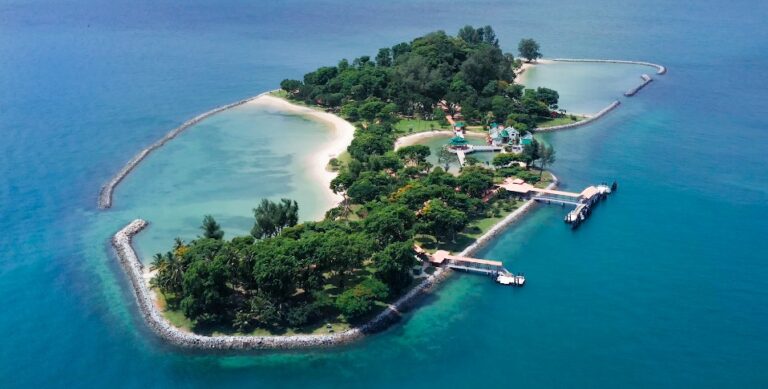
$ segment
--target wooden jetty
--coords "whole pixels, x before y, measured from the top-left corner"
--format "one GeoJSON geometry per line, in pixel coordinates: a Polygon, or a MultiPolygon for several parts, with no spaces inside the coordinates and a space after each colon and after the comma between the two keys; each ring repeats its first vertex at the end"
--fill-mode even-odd
{"type": "Polygon", "coordinates": [[[564,221],[572,225],[574,228],[579,226],[591,213],[592,207],[609,194],[617,187],[615,182],[611,188],[604,184],[593,186],[589,186],[579,193],[537,188],[527,183],[520,179],[508,179],[497,186],[526,198],[531,198],[541,203],[576,206],[575,208],[566,215],[564,221]]]}
{"type": "MultiPolygon", "coordinates": [[[[438,266],[447,267],[456,270],[483,274],[495,277],[497,282],[504,285],[523,286],[525,283],[525,277],[521,274],[513,274],[504,267],[502,262],[454,255],[444,250],[438,250],[433,254],[426,254],[431,264],[438,266]]],[[[417,252],[426,253],[418,247],[417,252]]]]}

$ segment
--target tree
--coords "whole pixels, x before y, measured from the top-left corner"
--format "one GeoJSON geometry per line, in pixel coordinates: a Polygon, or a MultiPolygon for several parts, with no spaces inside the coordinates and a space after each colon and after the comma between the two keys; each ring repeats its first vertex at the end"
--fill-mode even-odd
{"type": "Polygon", "coordinates": [[[381,48],[378,53],[376,57],[376,65],[383,67],[388,67],[392,65],[392,50],[389,48],[381,48]]]}
{"type": "Polygon", "coordinates": [[[409,285],[412,279],[411,270],[415,263],[415,254],[413,246],[413,241],[409,240],[404,242],[398,242],[390,244],[382,251],[377,253],[374,257],[374,261],[377,271],[375,276],[388,285],[392,291],[399,292],[409,285]]]}
{"type": "Polygon", "coordinates": [[[341,294],[336,301],[337,308],[349,319],[355,319],[371,312],[375,306],[374,303],[377,300],[386,299],[388,292],[387,287],[382,282],[375,279],[366,279],[366,280],[341,294]]]}
{"type": "Polygon", "coordinates": [[[555,151],[552,146],[548,146],[541,144],[539,153],[540,155],[539,160],[540,168],[540,172],[539,177],[541,177],[545,168],[550,165],[554,163],[556,159],[555,155],[555,151]]]}
{"type": "Polygon", "coordinates": [[[354,182],[350,187],[347,192],[350,198],[353,202],[361,204],[374,199],[380,194],[380,188],[375,185],[370,179],[366,178],[361,178],[354,182]]]}
{"type": "Polygon", "coordinates": [[[477,158],[473,156],[467,156],[465,159],[465,166],[473,166],[480,165],[481,163],[481,161],[477,158]]]}
{"type": "Polygon", "coordinates": [[[399,204],[394,204],[383,207],[372,212],[367,216],[363,223],[365,231],[375,239],[379,248],[383,248],[392,243],[408,240],[412,232],[410,231],[415,221],[415,216],[413,212],[403,205],[399,204]]]}
{"type": "Polygon", "coordinates": [[[446,147],[442,147],[438,153],[438,164],[442,165],[445,171],[447,171],[452,163],[458,163],[458,158],[456,154],[449,151],[446,147]]]}
{"type": "Polygon", "coordinates": [[[345,274],[362,265],[363,261],[371,256],[373,249],[373,242],[365,233],[355,233],[351,234],[347,232],[338,230],[333,230],[323,235],[323,239],[316,251],[316,255],[322,269],[329,270],[339,275],[339,285],[343,287],[345,274]]]}
{"type": "Polygon", "coordinates": [[[537,100],[541,101],[548,105],[551,109],[557,109],[559,98],[559,93],[555,90],[543,87],[538,87],[536,90],[536,94],[537,100]]]}
{"type": "Polygon", "coordinates": [[[412,145],[403,147],[397,150],[397,155],[401,158],[407,163],[413,165],[417,165],[420,163],[426,162],[426,158],[430,156],[431,152],[428,146],[422,145],[412,145]]]}
{"type": "Polygon", "coordinates": [[[480,166],[473,166],[463,169],[463,170],[457,181],[461,191],[472,197],[478,198],[482,198],[485,194],[493,185],[493,173],[489,170],[480,166]]]}
{"type": "Polygon", "coordinates": [[[343,216],[347,215],[349,211],[349,200],[347,195],[347,191],[354,182],[354,178],[346,168],[340,172],[330,183],[330,189],[336,194],[341,194],[343,198],[343,216]]]}
{"type": "Polygon", "coordinates": [[[422,230],[435,236],[438,240],[455,242],[456,233],[462,230],[467,225],[468,221],[466,214],[458,210],[448,207],[441,201],[437,200],[433,200],[426,206],[422,216],[423,222],[421,226],[422,230]]]}
{"type": "Polygon", "coordinates": [[[227,284],[227,272],[222,260],[205,261],[199,260],[191,264],[185,273],[183,279],[183,298],[180,305],[183,312],[188,318],[195,320],[200,324],[207,325],[220,322],[224,319],[228,307],[229,299],[232,293],[227,284]]]}
{"type": "Polygon", "coordinates": [[[256,221],[251,231],[251,235],[258,239],[272,237],[277,235],[281,232],[283,228],[296,225],[298,221],[298,206],[297,201],[283,198],[278,204],[267,199],[263,199],[259,206],[253,210],[256,221]]]}
{"type": "Polygon", "coordinates": [[[298,80],[288,79],[284,79],[280,84],[282,90],[283,90],[291,95],[294,95],[299,92],[304,83],[298,80]]]}
{"type": "Polygon", "coordinates": [[[523,146],[522,159],[526,163],[528,168],[536,161],[540,158],[540,147],[538,141],[534,138],[531,143],[523,146]]]}
{"type": "Polygon", "coordinates": [[[249,249],[253,259],[252,272],[253,282],[256,288],[274,301],[279,302],[286,300],[296,292],[298,282],[297,275],[299,268],[299,263],[293,254],[296,249],[296,241],[280,237],[260,241],[249,249]]]}
{"type": "Polygon", "coordinates": [[[211,215],[205,215],[201,227],[200,227],[203,231],[203,237],[206,238],[219,240],[223,239],[224,233],[219,225],[211,215]]]}
{"type": "Polygon", "coordinates": [[[518,51],[520,56],[526,59],[526,62],[534,61],[542,57],[542,55],[539,50],[540,50],[539,44],[535,40],[530,38],[521,39],[518,46],[518,51]]]}
{"type": "Polygon", "coordinates": [[[508,153],[501,153],[496,155],[495,155],[492,161],[492,165],[496,167],[496,168],[500,168],[508,166],[512,163],[520,160],[520,156],[514,154],[508,153]]]}

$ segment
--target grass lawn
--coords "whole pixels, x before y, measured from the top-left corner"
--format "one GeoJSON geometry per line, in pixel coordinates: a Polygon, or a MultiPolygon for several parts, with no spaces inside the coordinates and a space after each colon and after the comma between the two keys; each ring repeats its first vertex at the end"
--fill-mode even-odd
{"type": "Polygon", "coordinates": [[[416,133],[430,131],[434,130],[449,129],[449,126],[441,126],[438,120],[405,119],[400,119],[395,125],[395,130],[399,133],[416,133]]]}
{"type": "Polygon", "coordinates": [[[542,175],[540,181],[533,185],[536,187],[539,188],[546,188],[553,181],[553,177],[551,173],[550,172],[545,170],[542,175]]]}
{"type": "Polygon", "coordinates": [[[583,118],[574,115],[575,121],[570,115],[566,115],[566,116],[543,121],[538,123],[538,127],[543,128],[556,126],[574,123],[583,120],[583,118]]]}

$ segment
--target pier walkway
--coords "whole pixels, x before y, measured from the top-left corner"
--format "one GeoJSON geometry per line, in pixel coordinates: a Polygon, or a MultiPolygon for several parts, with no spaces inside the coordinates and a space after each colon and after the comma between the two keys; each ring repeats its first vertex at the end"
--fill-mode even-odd
{"type": "Polygon", "coordinates": [[[509,274],[510,272],[504,268],[502,262],[452,255],[448,251],[442,250],[437,250],[435,253],[429,256],[430,263],[455,269],[482,273],[491,275],[502,274],[509,274]]]}
{"type": "Polygon", "coordinates": [[[592,207],[617,188],[615,182],[612,188],[602,184],[598,186],[589,186],[579,193],[536,188],[520,179],[509,178],[497,186],[520,196],[549,204],[569,205],[576,207],[565,217],[565,222],[571,224],[575,228],[590,215],[592,207]]]}
{"type": "Polygon", "coordinates": [[[538,188],[519,179],[508,179],[498,186],[510,192],[525,196],[529,196],[535,200],[543,202],[572,205],[578,205],[583,203],[592,201],[595,196],[599,194],[598,188],[594,186],[589,186],[580,193],[563,191],[543,189],[538,188]]]}
{"type": "Polygon", "coordinates": [[[479,259],[462,256],[453,255],[444,250],[438,250],[433,254],[429,254],[417,246],[416,251],[426,255],[432,265],[441,267],[445,267],[461,271],[478,273],[495,277],[496,282],[503,285],[522,286],[525,284],[525,276],[521,274],[513,274],[504,267],[502,262],[498,261],[479,259]]]}

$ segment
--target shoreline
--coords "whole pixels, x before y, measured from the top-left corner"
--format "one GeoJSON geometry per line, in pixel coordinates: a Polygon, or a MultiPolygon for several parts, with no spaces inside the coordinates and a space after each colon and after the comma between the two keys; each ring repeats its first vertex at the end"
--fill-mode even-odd
{"type": "Polygon", "coordinates": [[[189,128],[197,124],[211,116],[224,111],[247,103],[271,92],[263,92],[263,93],[212,109],[196,116],[186,121],[179,126],[171,130],[157,141],[143,149],[133,157],[105,184],[101,188],[98,197],[97,205],[99,209],[108,209],[112,207],[114,191],[119,184],[147,157],[154,151],[160,148],[189,128]]]}
{"type": "Polygon", "coordinates": [[[339,116],[316,109],[295,104],[285,99],[263,93],[245,104],[271,109],[284,113],[305,117],[323,124],[330,129],[332,140],[322,149],[312,151],[308,156],[307,160],[311,161],[309,167],[312,172],[312,177],[323,185],[324,191],[330,201],[336,204],[343,200],[343,196],[335,194],[329,187],[332,180],[336,177],[338,173],[326,169],[330,160],[337,157],[347,149],[353,140],[355,129],[354,125],[339,116]]]}
{"type": "MultiPolygon", "coordinates": [[[[171,324],[162,314],[156,303],[154,293],[149,287],[148,281],[145,277],[145,268],[132,245],[132,238],[150,224],[146,220],[136,219],[112,236],[111,243],[122,267],[128,277],[142,317],[150,328],[156,335],[170,344],[180,348],[213,351],[288,350],[331,347],[347,344],[386,329],[399,321],[403,313],[416,308],[422,297],[430,293],[454,272],[448,268],[437,268],[435,272],[423,280],[372,319],[362,325],[339,333],[316,335],[276,335],[272,336],[240,335],[207,336],[185,331],[171,324]]],[[[530,199],[499,222],[462,251],[459,255],[468,256],[485,246],[501,232],[529,212],[536,204],[535,200],[530,199]]],[[[554,189],[559,181],[553,174],[553,182],[548,185],[546,189],[554,189]]]]}
{"type": "MultiPolygon", "coordinates": [[[[154,333],[174,346],[189,349],[212,350],[286,350],[336,346],[349,343],[370,334],[384,330],[398,321],[404,312],[415,307],[420,299],[453,273],[449,268],[439,268],[365,324],[335,334],[272,336],[240,335],[205,336],[185,331],[171,324],[161,313],[145,275],[145,268],[132,245],[132,238],[150,224],[143,219],[136,219],[112,236],[111,242],[117,256],[130,282],[142,316],[154,333]]],[[[163,145],[186,129],[212,115],[243,104],[251,102],[295,114],[311,117],[326,124],[336,133],[337,137],[329,146],[314,155],[319,169],[316,176],[321,180],[330,182],[336,174],[325,169],[329,159],[337,156],[344,151],[354,136],[354,126],[338,116],[315,109],[296,105],[265,92],[259,95],[217,108],[197,116],[174,129],[161,139],[139,153],[131,160],[101,190],[99,200],[99,208],[110,208],[115,187],[150,153],[163,145]]],[[[467,257],[486,245],[505,229],[535,207],[535,200],[531,199],[505,217],[458,254],[467,257]]],[[[452,135],[452,131],[439,130],[409,135],[396,139],[394,149],[413,144],[422,139],[438,136],[452,135]]],[[[584,126],[600,118],[620,105],[618,100],[593,116],[581,122],[535,130],[547,131],[584,126]]],[[[635,63],[631,61],[589,60],[571,60],[582,62],[602,62],[635,63]]],[[[649,63],[636,63],[657,67],[659,75],[667,71],[663,66],[649,63]]],[[[546,189],[556,188],[559,181],[553,174],[553,181],[546,189]]],[[[520,75],[533,65],[520,68],[520,75]]],[[[485,134],[473,134],[481,137],[485,134]]]]}

